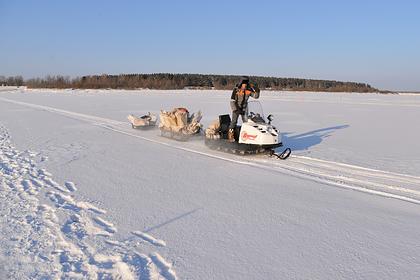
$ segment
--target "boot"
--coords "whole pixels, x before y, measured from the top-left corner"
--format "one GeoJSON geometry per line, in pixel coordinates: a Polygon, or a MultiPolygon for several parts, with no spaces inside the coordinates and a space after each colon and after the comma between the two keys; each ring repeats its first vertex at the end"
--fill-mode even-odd
{"type": "Polygon", "coordinates": [[[231,142],[235,142],[234,135],[234,131],[233,129],[229,129],[228,134],[228,141],[231,142]]]}

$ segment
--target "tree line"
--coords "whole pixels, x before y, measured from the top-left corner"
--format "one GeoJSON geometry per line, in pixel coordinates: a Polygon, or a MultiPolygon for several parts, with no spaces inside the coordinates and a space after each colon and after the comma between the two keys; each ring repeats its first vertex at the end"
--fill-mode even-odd
{"type": "Polygon", "coordinates": [[[23,86],[24,84],[24,80],[22,76],[16,76],[10,77],[0,76],[0,86],[4,85],[5,86],[23,86]]]}
{"type": "MultiPolygon", "coordinates": [[[[84,89],[137,89],[141,88],[154,89],[180,89],[189,88],[212,89],[232,89],[240,80],[242,76],[231,75],[191,74],[153,73],[155,74],[144,74],[94,75],[72,78],[64,76],[48,76],[44,78],[39,78],[23,80],[21,76],[9,77],[8,78],[0,76],[0,85],[20,86],[24,85],[30,88],[57,88],[61,89],[65,88],[84,89]]],[[[349,92],[376,92],[379,90],[365,83],[336,81],[332,80],[321,80],[294,78],[286,78],[255,76],[250,76],[251,81],[257,83],[261,89],[270,90],[312,91],[349,92]]]]}

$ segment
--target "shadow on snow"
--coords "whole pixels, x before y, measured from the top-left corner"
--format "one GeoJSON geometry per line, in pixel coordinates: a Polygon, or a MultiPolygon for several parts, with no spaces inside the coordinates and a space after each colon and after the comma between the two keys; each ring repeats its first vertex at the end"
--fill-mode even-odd
{"type": "Polygon", "coordinates": [[[340,125],[338,126],[328,127],[307,132],[295,135],[291,133],[282,133],[282,140],[285,145],[285,147],[289,147],[293,151],[306,150],[313,146],[320,144],[324,138],[331,136],[331,134],[337,130],[342,129],[349,127],[349,125],[340,125]]]}
{"type": "Polygon", "coordinates": [[[203,208],[198,208],[194,209],[185,213],[183,213],[167,220],[161,223],[148,228],[143,231],[146,233],[147,233],[171,223],[188,216],[202,209],[203,208]]]}

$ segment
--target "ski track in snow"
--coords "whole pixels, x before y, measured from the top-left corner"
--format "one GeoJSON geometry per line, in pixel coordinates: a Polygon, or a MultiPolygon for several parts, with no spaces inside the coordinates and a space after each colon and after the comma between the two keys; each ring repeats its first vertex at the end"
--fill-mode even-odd
{"type": "MultiPolygon", "coordinates": [[[[110,239],[117,230],[115,226],[103,217],[97,216],[105,214],[105,210],[99,208],[88,202],[76,200],[71,193],[75,191],[74,183],[66,182],[65,187],[54,181],[51,174],[45,170],[37,168],[37,161],[42,160],[41,155],[30,151],[21,152],[11,144],[10,137],[6,128],[0,126],[0,247],[1,275],[2,279],[177,279],[171,264],[157,253],[151,253],[150,257],[137,252],[135,243],[130,241],[122,242],[110,239]],[[41,202],[42,196],[44,196],[52,202],[52,206],[41,202]]],[[[158,241],[154,246],[161,246],[158,241]]]]}
{"type": "Polygon", "coordinates": [[[251,158],[244,156],[229,155],[218,151],[203,152],[204,143],[200,144],[189,142],[187,147],[183,143],[165,139],[161,137],[150,135],[144,136],[139,134],[142,132],[132,130],[127,123],[105,118],[64,110],[46,106],[12,100],[4,98],[0,98],[0,100],[24,106],[59,114],[71,118],[90,123],[112,131],[154,143],[216,159],[249,166],[274,172],[278,172],[300,178],[314,181],[341,188],[359,191],[388,198],[393,198],[412,203],[420,204],[420,177],[362,167],[354,165],[318,159],[305,156],[300,156],[292,155],[287,161],[282,161],[259,156],[251,158]]]}

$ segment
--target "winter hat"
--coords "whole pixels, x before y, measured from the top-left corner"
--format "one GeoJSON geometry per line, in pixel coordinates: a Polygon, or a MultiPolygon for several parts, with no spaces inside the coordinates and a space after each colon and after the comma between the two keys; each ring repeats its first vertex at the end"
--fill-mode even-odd
{"type": "Polygon", "coordinates": [[[248,84],[249,82],[249,77],[247,76],[242,76],[241,79],[240,85],[243,84],[248,84]]]}

